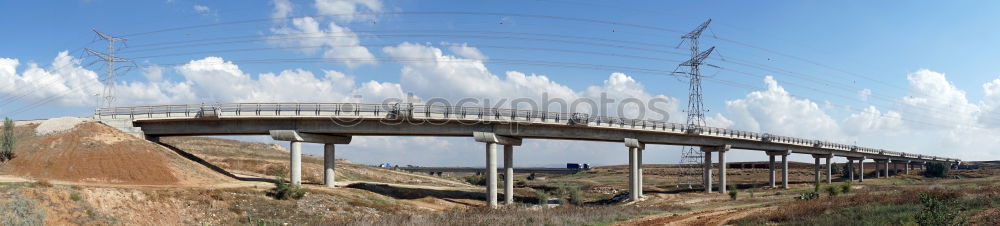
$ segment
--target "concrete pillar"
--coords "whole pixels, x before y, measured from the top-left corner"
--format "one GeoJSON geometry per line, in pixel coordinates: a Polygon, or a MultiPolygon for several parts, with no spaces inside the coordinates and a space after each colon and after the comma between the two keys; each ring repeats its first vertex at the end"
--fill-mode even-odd
{"type": "Polygon", "coordinates": [[[637,188],[636,188],[641,199],[642,198],[644,197],[643,192],[643,184],[644,186],[643,180],[644,176],[643,171],[643,154],[644,150],[642,149],[638,149],[637,152],[637,165],[638,169],[637,182],[637,188]]]}
{"type": "Polygon", "coordinates": [[[826,176],[827,181],[826,182],[827,184],[831,184],[832,182],[832,167],[831,156],[828,156],[826,159],[826,176]]]}
{"type": "Polygon", "coordinates": [[[888,178],[890,174],[889,173],[889,164],[891,160],[886,160],[885,163],[885,170],[884,168],[885,172],[886,178],[888,178]]]}
{"type": "Polygon", "coordinates": [[[815,165],[814,163],[815,179],[814,183],[820,183],[820,158],[818,157],[814,157],[815,165]]]}
{"type": "Polygon", "coordinates": [[[910,171],[912,167],[911,161],[906,161],[906,164],[904,168],[906,176],[907,175],[911,174],[910,173],[910,171]]]}
{"type": "Polygon", "coordinates": [[[848,160],[848,173],[847,171],[849,181],[854,181],[855,177],[854,176],[854,160],[848,160]]]}
{"type": "Polygon", "coordinates": [[[301,185],[301,142],[295,141],[291,141],[290,145],[291,149],[290,154],[290,180],[292,185],[301,185]]]}
{"type": "Polygon", "coordinates": [[[335,144],[324,144],[324,184],[328,187],[332,188],[335,187],[335,144]]]}
{"type": "Polygon", "coordinates": [[[638,148],[634,147],[629,147],[629,185],[630,201],[639,201],[640,197],[639,192],[637,188],[638,178],[638,148]]]}
{"type": "Polygon", "coordinates": [[[788,159],[788,154],[784,154],[783,156],[782,154],[782,163],[783,167],[782,174],[782,188],[787,189],[789,188],[788,183],[789,183],[788,178],[789,170],[788,159]]]}
{"type": "Polygon", "coordinates": [[[859,159],[859,182],[863,182],[864,180],[864,175],[865,177],[864,171],[865,173],[864,166],[864,159],[863,157],[860,161],[859,159]]]}
{"type": "Polygon", "coordinates": [[[505,200],[505,204],[513,204],[513,198],[514,192],[513,188],[514,184],[513,155],[513,145],[504,145],[504,165],[505,173],[504,181],[505,189],[504,187],[505,200]]]}
{"type": "Polygon", "coordinates": [[[704,152],[704,181],[703,183],[705,187],[705,192],[707,193],[711,193],[712,191],[712,153],[710,152],[704,152]]]}
{"type": "Polygon", "coordinates": [[[486,157],[487,179],[487,183],[486,187],[487,191],[487,201],[489,208],[497,208],[498,205],[497,200],[497,177],[496,154],[496,143],[488,142],[486,144],[486,157]]]}
{"type": "Polygon", "coordinates": [[[719,164],[719,184],[720,188],[719,191],[724,194],[727,193],[727,163],[725,157],[725,150],[719,150],[719,158],[718,156],[719,164]]]}
{"type": "Polygon", "coordinates": [[[776,182],[775,167],[776,169],[775,162],[775,155],[771,154],[769,154],[769,183],[771,188],[775,188],[776,186],[776,182]]]}
{"type": "Polygon", "coordinates": [[[875,164],[874,165],[874,169],[876,176],[876,178],[881,178],[882,174],[881,176],[882,172],[880,168],[881,166],[881,165],[880,161],[876,160],[874,160],[875,164]]]}

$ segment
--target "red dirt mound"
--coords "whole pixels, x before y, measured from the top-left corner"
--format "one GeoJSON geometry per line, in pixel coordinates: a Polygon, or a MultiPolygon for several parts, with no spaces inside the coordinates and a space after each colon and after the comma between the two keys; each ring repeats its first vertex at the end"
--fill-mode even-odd
{"type": "Polygon", "coordinates": [[[16,175],[58,181],[99,184],[140,185],[178,185],[209,181],[219,181],[228,179],[208,171],[199,165],[189,162],[166,149],[150,142],[137,138],[96,122],[89,122],[78,125],[69,131],[43,136],[34,135],[34,125],[21,126],[17,131],[19,139],[16,151],[17,157],[3,165],[0,172],[16,175]]]}

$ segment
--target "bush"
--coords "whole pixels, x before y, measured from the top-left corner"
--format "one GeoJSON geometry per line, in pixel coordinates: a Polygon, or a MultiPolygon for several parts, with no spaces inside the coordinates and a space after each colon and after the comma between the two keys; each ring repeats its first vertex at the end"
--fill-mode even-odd
{"type": "Polygon", "coordinates": [[[731,200],[736,200],[738,195],[738,192],[733,185],[729,185],[728,188],[728,195],[730,196],[731,200]]]}
{"type": "Polygon", "coordinates": [[[931,163],[926,167],[928,168],[924,171],[924,175],[928,177],[945,177],[948,175],[949,167],[947,164],[941,163],[931,163]]]}
{"type": "Polygon", "coordinates": [[[300,199],[306,195],[307,189],[302,188],[297,185],[292,185],[285,182],[283,178],[279,177],[275,184],[275,188],[273,188],[267,192],[267,195],[280,200],[296,199],[300,199]]]}
{"type": "Polygon", "coordinates": [[[842,171],[841,176],[843,178],[848,178],[850,173],[853,170],[852,165],[853,164],[842,164],[841,173],[842,171]]]}
{"type": "Polygon", "coordinates": [[[829,186],[825,187],[825,189],[826,193],[827,192],[830,197],[834,197],[840,194],[841,192],[841,190],[839,186],[829,186]]]}
{"type": "Polygon", "coordinates": [[[796,199],[803,200],[811,200],[815,199],[819,197],[819,193],[817,192],[806,192],[806,193],[799,194],[801,195],[796,199]]]}
{"type": "Polygon", "coordinates": [[[35,186],[42,187],[53,187],[53,184],[48,181],[43,179],[44,180],[39,180],[33,183],[35,186]]]}
{"type": "Polygon", "coordinates": [[[80,201],[82,198],[80,194],[76,192],[72,192],[70,195],[70,199],[74,201],[80,201]]]}
{"type": "Polygon", "coordinates": [[[849,181],[840,185],[841,187],[841,192],[847,194],[845,193],[849,193],[851,190],[852,183],[849,181]]]}
{"type": "Polygon", "coordinates": [[[923,208],[920,213],[916,217],[917,223],[921,225],[932,225],[936,226],[943,225],[951,225],[956,216],[955,211],[948,207],[942,202],[925,193],[920,193],[919,195],[923,208]]]}
{"type": "Polygon", "coordinates": [[[465,176],[463,179],[468,183],[474,185],[482,186],[486,186],[487,182],[486,177],[483,175],[472,175],[468,176],[465,176]]]}
{"type": "Polygon", "coordinates": [[[577,206],[581,206],[584,204],[583,195],[581,191],[578,187],[571,187],[569,190],[569,197],[570,195],[569,201],[572,205],[577,206]]]}
{"type": "Polygon", "coordinates": [[[548,204],[549,196],[549,194],[543,190],[536,190],[535,195],[536,199],[538,200],[537,203],[538,204],[543,205],[548,204]]]}
{"type": "Polygon", "coordinates": [[[12,120],[8,118],[5,118],[3,123],[2,132],[0,135],[0,162],[4,162],[12,159],[16,156],[14,152],[15,147],[16,143],[16,138],[14,135],[14,124],[12,120]]]}

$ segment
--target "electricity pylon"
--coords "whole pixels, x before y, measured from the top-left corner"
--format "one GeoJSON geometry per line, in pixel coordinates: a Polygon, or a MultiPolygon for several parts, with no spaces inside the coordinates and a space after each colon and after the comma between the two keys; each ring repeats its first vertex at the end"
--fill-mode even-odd
{"type": "MultiPolygon", "coordinates": [[[[710,18],[692,31],[680,37],[690,42],[691,59],[684,62],[678,66],[689,67],[688,77],[690,78],[689,89],[689,97],[687,113],[687,124],[689,132],[696,132],[706,125],[704,110],[701,81],[701,77],[699,67],[704,59],[708,57],[714,49],[713,47],[703,52],[699,52],[698,39],[711,22],[710,18]]],[[[693,146],[686,146],[682,148],[681,159],[679,165],[680,170],[678,181],[678,186],[686,186],[691,189],[695,185],[701,184],[700,181],[705,175],[701,170],[701,165],[704,164],[704,154],[699,147],[693,146]]]]}
{"type": "Polygon", "coordinates": [[[102,95],[103,99],[103,103],[99,103],[98,106],[111,107],[115,99],[114,95],[115,75],[116,68],[114,68],[114,62],[130,62],[130,59],[120,58],[115,56],[115,43],[120,42],[124,43],[128,38],[116,37],[93,29],[94,32],[101,38],[107,41],[108,45],[106,54],[89,48],[86,49],[89,53],[100,58],[106,65],[106,74],[104,80],[105,85],[102,95]]]}

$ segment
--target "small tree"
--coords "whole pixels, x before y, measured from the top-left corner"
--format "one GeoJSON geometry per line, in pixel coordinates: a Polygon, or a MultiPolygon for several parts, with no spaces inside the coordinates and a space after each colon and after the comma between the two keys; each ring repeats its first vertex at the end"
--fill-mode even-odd
{"type": "Polygon", "coordinates": [[[853,169],[852,164],[842,164],[843,166],[842,165],[841,177],[843,178],[847,178],[850,176],[850,172],[854,170],[853,169]]]}
{"type": "Polygon", "coordinates": [[[738,197],[738,191],[737,191],[735,186],[731,185],[729,185],[728,188],[728,195],[730,196],[731,200],[736,200],[738,197]]]}
{"type": "Polygon", "coordinates": [[[947,206],[947,204],[941,201],[936,199],[929,195],[921,192],[919,195],[923,207],[921,212],[916,217],[917,223],[921,225],[932,225],[936,226],[943,225],[952,225],[953,222],[956,216],[955,210],[947,206]]]}
{"type": "Polygon", "coordinates": [[[943,163],[930,163],[927,167],[927,168],[924,172],[925,176],[930,177],[944,177],[948,176],[949,166],[943,163]]]}
{"type": "Polygon", "coordinates": [[[11,160],[15,157],[14,150],[16,143],[16,139],[14,135],[14,124],[12,120],[5,117],[3,125],[2,134],[0,134],[0,162],[5,161],[11,160]]]}

